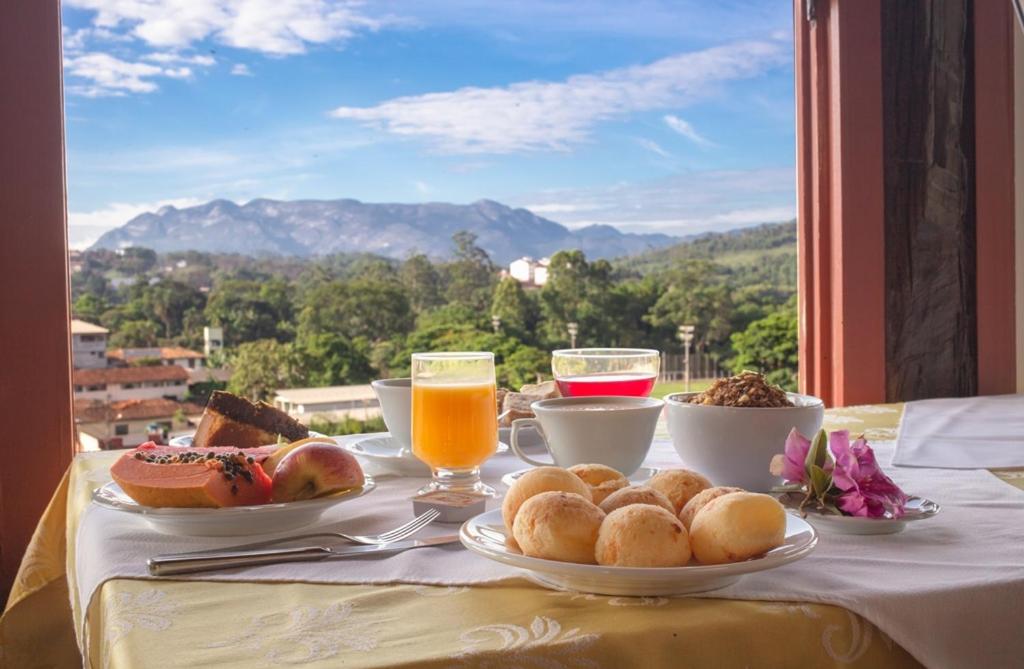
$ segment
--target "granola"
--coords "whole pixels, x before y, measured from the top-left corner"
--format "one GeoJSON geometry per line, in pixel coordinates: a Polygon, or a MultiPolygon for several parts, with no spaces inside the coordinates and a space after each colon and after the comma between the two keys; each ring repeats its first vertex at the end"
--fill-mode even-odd
{"type": "Polygon", "coordinates": [[[732,377],[717,379],[709,388],[688,398],[688,403],[719,406],[773,408],[794,406],[782,389],[767,382],[762,374],[750,371],[745,371],[732,377]]]}

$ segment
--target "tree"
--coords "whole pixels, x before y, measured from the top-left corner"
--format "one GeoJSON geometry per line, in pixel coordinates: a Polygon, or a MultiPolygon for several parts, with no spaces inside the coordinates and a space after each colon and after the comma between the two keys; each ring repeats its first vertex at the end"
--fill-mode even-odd
{"type": "Polygon", "coordinates": [[[789,390],[796,391],[796,377],[798,360],[797,345],[797,316],[795,306],[790,305],[772,313],[764,318],[753,322],[745,331],[733,334],[731,339],[736,355],[728,364],[734,373],[747,369],[757,370],[765,374],[767,380],[789,390]]]}
{"type": "Polygon", "coordinates": [[[324,333],[340,333],[349,339],[364,338],[371,341],[381,341],[409,332],[413,325],[413,317],[402,285],[397,280],[366,277],[347,282],[340,280],[329,281],[310,288],[302,297],[303,306],[299,315],[298,330],[300,336],[324,333]]]}
{"type": "Polygon", "coordinates": [[[455,247],[455,259],[445,266],[448,281],[446,296],[449,302],[457,302],[481,310],[486,310],[490,305],[493,287],[496,280],[497,269],[486,252],[476,244],[477,236],[469,231],[461,231],[452,236],[455,247]]]}
{"type": "Polygon", "coordinates": [[[402,264],[399,274],[400,279],[405,289],[408,300],[413,311],[418,314],[429,309],[443,304],[441,276],[428,258],[421,253],[410,257],[402,264]]]}
{"type": "Polygon", "coordinates": [[[292,387],[299,378],[300,360],[290,344],[283,344],[273,339],[264,339],[256,341],[243,343],[235,349],[231,358],[232,375],[228,387],[231,392],[253,399],[265,399],[278,389],[292,387]]]}
{"type": "Polygon", "coordinates": [[[274,278],[266,282],[234,279],[224,280],[218,283],[210,296],[204,312],[207,322],[223,328],[226,346],[235,346],[242,343],[271,338],[284,342],[290,340],[293,335],[292,321],[293,317],[293,290],[287,282],[280,278],[274,278]]]}
{"type": "Polygon", "coordinates": [[[75,317],[91,323],[99,323],[104,312],[107,311],[109,305],[103,297],[87,291],[75,300],[72,311],[75,317]]]}
{"type": "Polygon", "coordinates": [[[313,333],[302,335],[296,340],[295,345],[302,377],[305,383],[311,386],[320,386],[343,385],[368,382],[374,375],[372,366],[369,359],[370,347],[365,339],[352,341],[339,333],[313,333]]]}
{"type": "Polygon", "coordinates": [[[159,328],[157,324],[151,321],[141,320],[130,320],[122,322],[113,331],[109,339],[109,345],[114,348],[141,348],[154,347],[158,345],[158,338],[159,328]]]}
{"type": "Polygon", "coordinates": [[[579,334],[577,345],[596,346],[608,345],[615,336],[615,316],[611,298],[612,276],[612,267],[605,259],[589,263],[582,251],[559,251],[551,258],[547,282],[540,291],[541,311],[543,319],[543,335],[549,345],[555,346],[569,344],[568,322],[577,322],[579,334]]]}
{"type": "Polygon", "coordinates": [[[494,292],[490,313],[500,318],[502,328],[514,333],[524,333],[532,323],[531,305],[520,282],[514,278],[506,277],[499,282],[494,292]]]}
{"type": "Polygon", "coordinates": [[[646,317],[648,323],[674,333],[678,325],[691,324],[696,326],[696,346],[720,347],[727,345],[731,329],[733,306],[729,287],[721,277],[721,268],[707,261],[690,261],[668,275],[666,288],[646,317]]]}
{"type": "Polygon", "coordinates": [[[163,337],[170,338],[182,334],[185,322],[191,313],[202,313],[206,303],[205,296],[197,290],[181,282],[173,280],[163,280],[151,286],[147,285],[141,288],[141,297],[144,305],[164,326],[163,337]]]}

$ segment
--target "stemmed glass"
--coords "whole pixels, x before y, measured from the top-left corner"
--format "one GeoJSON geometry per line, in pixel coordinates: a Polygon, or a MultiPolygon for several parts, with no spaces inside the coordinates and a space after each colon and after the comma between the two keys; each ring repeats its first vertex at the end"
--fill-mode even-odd
{"type": "Polygon", "coordinates": [[[660,353],[653,349],[581,348],[557,350],[552,354],[552,369],[561,394],[568,397],[583,396],[629,396],[648,397],[652,391],[660,369],[660,353]]]}
{"type": "Polygon", "coordinates": [[[494,357],[490,352],[460,352],[456,353],[417,353],[412,355],[412,453],[432,469],[432,482],[420,490],[420,494],[435,491],[467,492],[495,496],[495,491],[480,480],[480,466],[497,451],[497,414],[494,357]]]}

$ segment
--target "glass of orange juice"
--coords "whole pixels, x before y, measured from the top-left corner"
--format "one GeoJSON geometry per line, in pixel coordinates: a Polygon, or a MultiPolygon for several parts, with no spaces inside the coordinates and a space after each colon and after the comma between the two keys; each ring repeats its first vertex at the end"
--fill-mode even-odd
{"type": "Polygon", "coordinates": [[[480,480],[480,466],[497,451],[497,416],[494,356],[488,352],[460,352],[456,353],[417,353],[412,355],[412,453],[431,468],[433,481],[419,492],[446,491],[469,492],[494,496],[496,492],[480,480]]]}

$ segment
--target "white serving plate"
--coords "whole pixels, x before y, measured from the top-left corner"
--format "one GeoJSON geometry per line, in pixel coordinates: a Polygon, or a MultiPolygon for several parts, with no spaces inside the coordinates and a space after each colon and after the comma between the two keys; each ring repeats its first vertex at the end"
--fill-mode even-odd
{"type": "Polygon", "coordinates": [[[741,562],[722,565],[698,565],[670,568],[609,567],[562,562],[525,556],[506,545],[507,533],[503,524],[500,508],[473,517],[463,525],[460,531],[460,540],[467,549],[485,557],[526,571],[531,578],[552,589],[618,596],[655,596],[688,594],[711,591],[733,584],[745,574],[772,569],[805,557],[813,550],[817,542],[817,534],[813,527],[795,515],[787,514],[785,544],[760,557],[741,562]]]}
{"type": "MultiPolygon", "coordinates": [[[[410,452],[402,449],[401,445],[387,432],[380,432],[332,437],[338,445],[354,455],[369,466],[373,474],[382,476],[431,478],[430,468],[410,452]]],[[[497,454],[506,453],[509,449],[507,444],[499,441],[497,450],[497,454]]]]}
{"type": "MultiPolygon", "coordinates": [[[[936,516],[941,509],[940,505],[928,499],[911,495],[908,500],[904,515],[898,518],[869,518],[849,516],[838,516],[809,506],[804,509],[806,520],[819,529],[839,534],[858,535],[882,535],[899,533],[905,529],[907,523],[926,519],[936,516]]],[[[780,501],[788,508],[794,510],[798,509],[801,496],[790,493],[780,497],[780,501]]]]}
{"type": "MultiPolygon", "coordinates": [[[[189,434],[170,438],[167,445],[175,447],[179,447],[188,448],[192,446],[194,435],[189,434]]],[[[309,438],[321,438],[327,436],[314,431],[309,431],[309,438]]]]}
{"type": "MultiPolygon", "coordinates": [[[[643,485],[651,478],[660,471],[658,468],[644,467],[640,467],[637,471],[627,478],[632,486],[643,485]]],[[[511,472],[502,477],[501,482],[507,486],[510,487],[521,477],[530,470],[535,469],[535,467],[528,467],[511,472]]],[[[553,462],[551,466],[555,466],[553,462]]]]}
{"type": "Polygon", "coordinates": [[[122,512],[140,515],[153,529],[164,534],[192,536],[245,536],[271,533],[297,529],[314,524],[327,509],[368,493],[375,489],[375,482],[368,476],[362,487],[321,498],[286,503],[216,508],[158,508],[139,505],[126,494],[116,482],[110,482],[95,490],[92,497],[93,501],[103,507],[122,512]]]}

